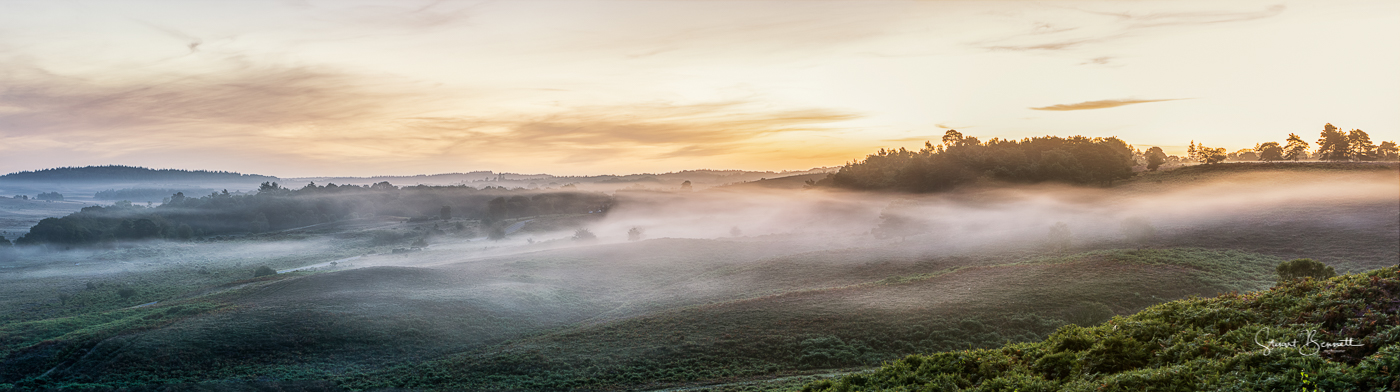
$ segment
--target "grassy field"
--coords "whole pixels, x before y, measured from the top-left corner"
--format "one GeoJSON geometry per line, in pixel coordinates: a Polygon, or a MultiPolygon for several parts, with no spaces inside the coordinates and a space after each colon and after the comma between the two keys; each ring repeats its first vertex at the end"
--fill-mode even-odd
{"type": "Polygon", "coordinates": [[[906,390],[1031,391],[1093,391],[1114,390],[1195,391],[1273,391],[1282,390],[1383,391],[1400,389],[1400,377],[1394,372],[1400,365],[1400,309],[1395,306],[1400,283],[1395,267],[1323,280],[1293,281],[1265,291],[1171,302],[1151,307],[1141,312],[1091,327],[1066,326],[1040,342],[1005,345],[1001,348],[953,351],[926,355],[913,355],[885,364],[878,371],[811,382],[802,391],[902,391],[906,390]]]}
{"type": "Polygon", "coordinates": [[[1080,225],[1068,247],[1047,247],[1040,221],[1025,220],[1026,230],[952,222],[953,230],[901,239],[878,239],[867,233],[816,234],[808,230],[746,236],[583,242],[568,239],[575,226],[608,223],[599,216],[540,217],[503,241],[481,241],[482,227],[428,236],[428,248],[395,254],[442,222],[405,223],[402,219],[364,219],[283,232],[185,242],[150,242],[56,252],[12,251],[0,265],[0,388],[142,388],[164,385],[210,390],[464,389],[477,390],[673,390],[748,391],[840,387],[864,376],[847,376],[827,385],[817,381],[866,372],[911,354],[1000,349],[1007,344],[1053,340],[1067,324],[1091,326],[1172,300],[1265,290],[1274,285],[1274,265],[1294,257],[1312,257],[1353,273],[1393,264],[1400,256],[1400,205],[1368,196],[1393,189],[1394,165],[1348,169],[1302,164],[1294,166],[1191,168],[1147,175],[1109,189],[974,190],[936,200],[944,212],[966,210],[993,217],[998,208],[1040,202],[1032,194],[1064,192],[1073,203],[1047,204],[1050,211],[1092,204],[1161,212],[1153,238],[1128,240],[1111,229],[1080,225]],[[1356,185],[1354,195],[1320,196],[1297,186],[1272,192],[1279,182],[1320,181],[1318,175],[1356,185]],[[259,265],[282,270],[314,265],[317,269],[253,278],[259,265]],[[1240,192],[1240,200],[1201,196],[1240,192]],[[1315,204],[1280,211],[1298,199],[1315,204]]]}

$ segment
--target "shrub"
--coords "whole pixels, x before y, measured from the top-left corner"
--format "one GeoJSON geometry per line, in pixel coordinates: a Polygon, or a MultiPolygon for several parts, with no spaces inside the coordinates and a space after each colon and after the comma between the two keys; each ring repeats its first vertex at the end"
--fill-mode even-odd
{"type": "Polygon", "coordinates": [[[1330,278],[1336,276],[1334,268],[1312,259],[1306,258],[1301,258],[1280,263],[1275,270],[1279,276],[1279,281],[1281,282],[1311,277],[1318,280],[1330,278]]]}
{"type": "Polygon", "coordinates": [[[273,275],[278,274],[275,270],[267,266],[259,266],[254,272],[254,278],[259,277],[273,275]]]}
{"type": "Polygon", "coordinates": [[[136,294],[136,290],[132,288],[128,287],[124,287],[117,290],[118,295],[124,299],[130,298],[136,294]]]}
{"type": "Polygon", "coordinates": [[[585,228],[578,228],[572,238],[575,241],[592,241],[597,239],[596,235],[587,229],[585,228]]]}

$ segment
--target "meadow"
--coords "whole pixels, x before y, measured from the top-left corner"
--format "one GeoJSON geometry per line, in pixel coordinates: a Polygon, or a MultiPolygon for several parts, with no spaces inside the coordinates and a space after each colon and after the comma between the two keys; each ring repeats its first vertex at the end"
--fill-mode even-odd
{"type": "MultiPolygon", "coordinates": [[[[1046,358],[1096,358],[1108,349],[1061,344],[1078,333],[1110,338],[1131,323],[1176,322],[1162,309],[1237,309],[1244,302],[1317,291],[1345,297],[1341,286],[1276,286],[1275,265],[1294,258],[1315,258],[1347,274],[1344,287],[1359,287],[1400,258],[1400,210],[1395,165],[1226,164],[1148,173],[1106,188],[982,183],[946,195],[910,196],[802,189],[790,178],[684,194],[657,192],[622,193],[609,214],[559,214],[508,219],[517,230],[498,242],[481,237],[488,227],[472,219],[422,220],[386,216],[354,219],[294,230],[171,241],[122,242],[56,252],[17,246],[0,261],[0,389],[104,389],[173,387],[210,390],[706,390],[710,391],[912,389],[933,383],[995,390],[989,380],[1018,376],[1023,390],[1116,383],[1128,388],[1147,374],[1183,364],[1138,361],[1109,370],[1050,364],[1046,358]],[[896,215],[919,218],[921,229],[890,236],[874,235],[896,215]],[[1015,370],[1008,373],[974,373],[924,364],[955,363],[1015,370]],[[1151,235],[1133,234],[1123,222],[1140,216],[1151,222],[1151,235]],[[623,234],[631,227],[645,228],[646,237],[630,242],[623,234]],[[577,227],[598,232],[597,239],[576,238],[577,227]],[[1053,234],[1057,222],[1074,231],[1068,238],[1053,234]],[[260,266],[285,272],[254,277],[260,266]]],[[[1230,335],[1231,355],[1253,356],[1237,338],[1249,329],[1230,335]]],[[[1240,326],[1210,330],[1199,333],[1227,334],[1240,326]]],[[[1250,324],[1282,320],[1251,316],[1250,324]]],[[[1202,353],[1170,357],[1190,362],[1202,353]]]]}

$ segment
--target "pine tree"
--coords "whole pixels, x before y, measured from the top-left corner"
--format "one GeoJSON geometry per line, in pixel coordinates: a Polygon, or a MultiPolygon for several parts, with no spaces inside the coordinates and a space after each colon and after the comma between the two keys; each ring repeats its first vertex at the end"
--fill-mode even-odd
{"type": "Polygon", "coordinates": [[[1345,161],[1350,159],[1350,148],[1347,136],[1330,123],[1325,125],[1317,142],[1319,146],[1317,153],[1319,160],[1332,161],[1345,161]]]}
{"type": "Polygon", "coordinates": [[[1348,132],[1347,137],[1349,147],[1348,155],[1354,161],[1368,161],[1375,160],[1376,147],[1371,141],[1368,134],[1361,130],[1357,129],[1353,129],[1352,131],[1348,132]]]}
{"type": "Polygon", "coordinates": [[[1307,142],[1303,140],[1296,134],[1290,133],[1288,139],[1286,140],[1287,144],[1284,150],[1284,159],[1289,160],[1296,161],[1307,158],[1307,151],[1310,146],[1307,142]]]}

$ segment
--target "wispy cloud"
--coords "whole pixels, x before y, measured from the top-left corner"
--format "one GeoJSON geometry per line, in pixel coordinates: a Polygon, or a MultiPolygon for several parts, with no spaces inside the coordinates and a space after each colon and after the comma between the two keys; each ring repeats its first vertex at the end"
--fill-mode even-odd
{"type": "Polygon", "coordinates": [[[1262,19],[1276,16],[1281,14],[1286,10],[1286,6],[1278,4],[1262,10],[1254,11],[1212,11],[1190,12],[1158,12],[1142,14],[1135,14],[1128,12],[1100,12],[1085,10],[1079,10],[1087,13],[1110,16],[1132,23],[1131,27],[1140,28],[1179,25],[1195,25],[1240,22],[1262,19]]]}
{"type": "Polygon", "coordinates": [[[818,108],[772,108],[771,104],[741,100],[705,103],[656,102],[556,108],[549,114],[459,110],[472,98],[448,94],[408,81],[366,77],[320,67],[227,66],[222,72],[178,76],[168,75],[123,80],[98,80],[54,74],[37,68],[13,67],[0,70],[0,134],[14,143],[0,148],[8,153],[19,147],[66,145],[69,151],[114,158],[223,150],[236,146],[239,154],[272,157],[285,162],[347,162],[351,165],[404,164],[424,165],[434,161],[510,162],[522,159],[560,164],[596,163],[625,159],[690,159],[750,152],[788,134],[826,132],[840,127],[836,123],[861,118],[858,113],[818,108]]]}
{"type": "MultiPolygon", "coordinates": [[[[1083,14],[1111,17],[1112,21],[1079,21],[1084,26],[1062,27],[1041,22],[1033,22],[1030,29],[1022,33],[974,43],[973,45],[990,51],[1058,51],[1076,49],[1094,44],[1100,44],[1136,35],[1146,30],[1177,26],[1196,26],[1250,21],[1274,17],[1286,11],[1286,6],[1279,4],[1260,10],[1237,11],[1229,10],[1136,13],[1128,12],[1097,11],[1078,8],[1068,9],[1083,14]]],[[[1074,20],[1075,16],[1067,15],[1063,19],[1074,20]]]]}
{"type": "Polygon", "coordinates": [[[1069,111],[1084,110],[1103,109],[1142,103],[1159,102],[1187,99],[1190,98],[1179,98],[1177,99],[1136,100],[1109,100],[1089,101],[1071,104],[1062,104],[1040,107],[1032,107],[1031,110],[1054,111],[1069,111]]]}

